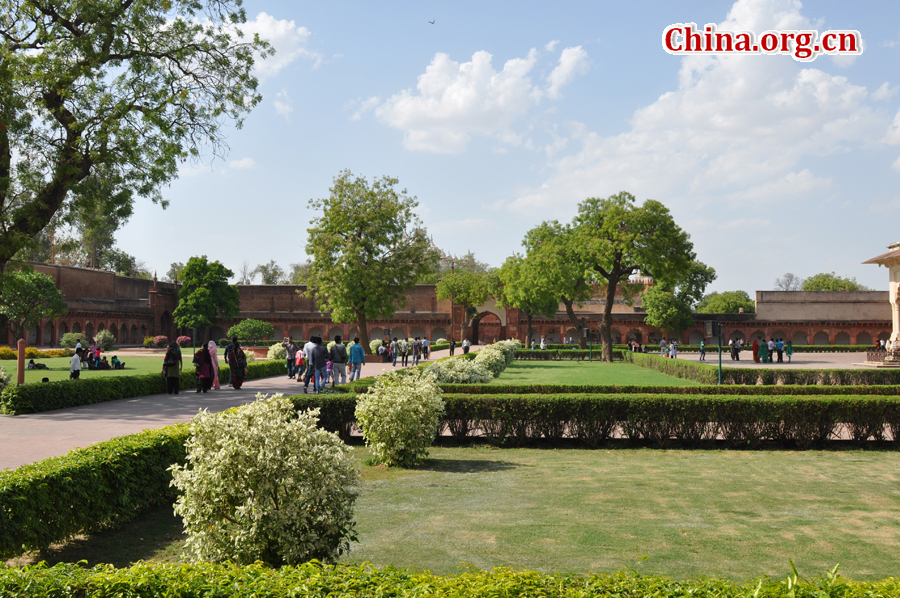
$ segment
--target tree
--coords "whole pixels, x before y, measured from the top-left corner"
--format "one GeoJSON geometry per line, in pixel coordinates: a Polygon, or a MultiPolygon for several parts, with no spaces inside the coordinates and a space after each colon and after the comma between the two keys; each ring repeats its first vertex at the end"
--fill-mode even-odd
{"type": "Polygon", "coordinates": [[[306,285],[307,283],[309,270],[311,265],[308,261],[303,263],[294,263],[290,264],[291,269],[288,276],[291,285],[306,285]]]}
{"type": "Polygon", "coordinates": [[[250,267],[249,262],[245,260],[242,263],[239,271],[237,284],[242,285],[247,285],[252,284],[254,279],[256,275],[256,270],[250,267]]]}
{"type": "Polygon", "coordinates": [[[36,327],[41,320],[46,319],[54,321],[66,312],[68,306],[51,277],[28,268],[17,270],[9,269],[0,276],[0,314],[7,318],[16,339],[27,339],[28,331],[36,327]]]}
{"type": "Polygon", "coordinates": [[[469,251],[461,256],[457,256],[441,252],[441,257],[436,270],[431,271],[424,274],[417,280],[417,284],[437,284],[444,274],[459,271],[469,271],[483,274],[488,272],[491,268],[489,264],[477,260],[473,252],[469,251]]]}
{"type": "Polygon", "coordinates": [[[745,291],[727,291],[722,293],[714,292],[703,296],[696,308],[696,313],[740,313],[742,307],[744,313],[755,313],[755,303],[745,291]]]}
{"type": "Polygon", "coordinates": [[[576,233],[571,226],[552,221],[544,223],[527,232],[523,244],[526,249],[523,273],[527,274],[527,283],[535,287],[534,293],[555,295],[564,308],[569,321],[576,330],[580,348],[585,348],[584,330],[586,322],[575,315],[574,307],[582,305],[594,295],[594,288],[589,279],[590,272],[583,262],[578,245],[579,241],[576,233]]]}
{"type": "Polygon", "coordinates": [[[181,279],[181,274],[184,269],[185,264],[180,262],[175,262],[170,264],[170,268],[166,273],[163,278],[164,281],[172,283],[178,283],[181,279]]]}
{"type": "Polygon", "coordinates": [[[166,205],[159,189],[177,177],[178,164],[208,149],[214,156],[224,153],[224,126],[229,119],[242,126],[241,117],[261,100],[252,70],[255,52],[264,57],[270,54],[270,47],[256,36],[244,41],[239,28],[247,19],[240,0],[169,0],[158,2],[89,2],[62,0],[46,3],[0,0],[0,189],[0,270],[66,206],[92,205],[99,198],[108,198],[116,208],[130,207],[136,196],[166,205]]]}
{"type": "Polygon", "coordinates": [[[254,275],[259,274],[261,278],[262,284],[271,285],[284,284],[286,281],[286,275],[284,271],[273,259],[267,264],[259,264],[253,271],[254,275]]]}
{"type": "Polygon", "coordinates": [[[804,280],[800,277],[788,272],[781,277],[775,280],[775,290],[786,291],[798,291],[802,290],[804,280]]]}
{"type": "Polygon", "coordinates": [[[571,246],[571,253],[578,267],[589,273],[605,287],[605,305],[600,327],[603,361],[612,361],[612,341],[611,336],[612,310],[619,289],[628,300],[641,286],[629,284],[629,277],[636,271],[652,277],[655,285],[672,292],[680,285],[684,288],[685,297],[694,296],[699,300],[705,280],[715,276],[714,271],[697,261],[689,235],[676,225],[667,208],[656,200],[646,200],[641,207],[635,206],[635,197],[626,191],[606,198],[589,198],[580,204],[573,225],[575,241],[571,246]]]}
{"type": "Polygon", "coordinates": [[[172,314],[178,327],[193,327],[199,330],[207,329],[215,323],[234,318],[239,312],[240,297],[236,286],[227,284],[229,279],[234,273],[217,261],[209,262],[205,256],[190,258],[182,272],[182,284],[178,294],[178,305],[172,314]]]}
{"type": "Polygon", "coordinates": [[[477,315],[476,306],[484,303],[490,296],[491,289],[487,273],[481,273],[464,270],[444,274],[437,284],[436,289],[437,300],[449,300],[462,306],[466,317],[461,325],[460,340],[467,338],[466,329],[471,326],[477,315]]]}
{"type": "Polygon", "coordinates": [[[654,285],[642,295],[641,301],[642,307],[647,313],[644,323],[655,327],[664,332],[681,332],[693,325],[693,316],[690,304],[677,294],[654,285]]]}
{"type": "Polygon", "coordinates": [[[845,278],[838,276],[834,272],[830,273],[820,273],[803,280],[802,291],[866,291],[871,290],[867,287],[858,283],[855,278],[845,278]]]}
{"type": "Polygon", "coordinates": [[[141,278],[152,278],[144,262],[119,249],[113,247],[108,249],[104,250],[100,261],[100,268],[112,271],[120,275],[141,278]]]}
{"type": "Polygon", "coordinates": [[[413,211],[419,203],[404,190],[396,192],[397,179],[386,177],[369,182],[363,177],[356,177],[348,170],[344,170],[335,179],[328,198],[309,201],[310,208],[323,211],[313,220],[308,232],[307,253],[312,257],[306,294],[315,298],[320,311],[330,311],[334,322],[356,321],[362,347],[370,351],[367,327],[368,319],[392,317],[396,304],[422,273],[435,269],[439,254],[429,241],[426,231],[413,211]]]}
{"type": "Polygon", "coordinates": [[[508,258],[499,270],[498,275],[501,283],[499,289],[500,298],[505,304],[518,309],[525,313],[527,322],[526,343],[530,343],[533,332],[533,316],[542,315],[548,318],[554,318],[559,306],[559,297],[545,287],[534,283],[535,276],[533,272],[529,271],[525,258],[517,254],[508,258]]]}
{"type": "Polygon", "coordinates": [[[274,326],[269,323],[253,319],[246,319],[228,329],[227,338],[232,338],[236,336],[240,341],[247,341],[251,344],[256,344],[262,340],[271,338],[274,334],[274,326]]]}

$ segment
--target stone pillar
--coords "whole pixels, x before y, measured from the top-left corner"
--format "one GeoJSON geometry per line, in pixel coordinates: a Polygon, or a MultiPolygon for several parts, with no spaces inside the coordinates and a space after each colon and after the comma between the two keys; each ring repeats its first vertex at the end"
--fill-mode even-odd
{"type": "Polygon", "coordinates": [[[25,381],[25,359],[26,339],[19,339],[17,343],[17,385],[23,385],[25,381]]]}
{"type": "Polygon", "coordinates": [[[897,291],[900,286],[900,263],[889,266],[889,289],[892,314],[892,333],[890,339],[892,347],[896,345],[900,340],[900,292],[897,291]]]}

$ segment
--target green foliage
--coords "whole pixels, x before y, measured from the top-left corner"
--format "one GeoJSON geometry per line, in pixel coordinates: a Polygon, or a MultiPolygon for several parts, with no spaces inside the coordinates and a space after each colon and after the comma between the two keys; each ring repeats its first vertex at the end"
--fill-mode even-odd
{"type": "Polygon", "coordinates": [[[686,581],[638,574],[626,571],[588,576],[543,573],[505,568],[487,571],[471,568],[457,576],[442,576],[427,572],[389,567],[377,569],[369,564],[357,566],[329,566],[316,563],[273,569],[261,564],[246,565],[202,563],[189,565],[142,562],[120,570],[103,564],[90,568],[78,564],[0,569],[0,594],[9,598],[73,598],[89,595],[93,598],[112,598],[120,596],[206,596],[218,598],[236,598],[290,596],[468,596],[475,598],[498,596],[548,596],[566,598],[621,596],[650,596],[665,598],[688,596],[730,598],[812,598],[816,597],[853,598],[888,597],[900,594],[900,580],[893,578],[880,581],[851,582],[837,574],[837,567],[821,576],[807,579],[793,573],[785,579],[773,580],[767,576],[741,583],[708,577],[686,581]]]}
{"type": "Polygon", "coordinates": [[[290,264],[290,272],[287,274],[290,284],[297,285],[306,285],[307,283],[309,268],[311,267],[310,263],[307,262],[303,263],[294,263],[290,264]]]}
{"type": "Polygon", "coordinates": [[[240,128],[242,115],[261,100],[252,71],[254,55],[266,57],[271,48],[257,37],[240,37],[234,30],[247,19],[239,0],[103,3],[60,0],[45,11],[14,0],[1,0],[0,29],[4,33],[0,47],[0,104],[3,124],[0,133],[0,189],[1,267],[56,217],[86,206],[106,205],[105,214],[130,208],[137,195],[165,205],[160,189],[177,177],[179,164],[205,150],[221,156],[229,119],[240,128]]]}
{"type": "MultiPolygon", "coordinates": [[[[17,270],[9,269],[0,276],[0,314],[8,319],[14,335],[16,339],[27,338],[28,331],[34,329],[41,320],[46,319],[53,321],[65,313],[68,306],[51,277],[28,268],[17,270]]],[[[0,263],[2,263],[2,247],[0,247],[0,263]]],[[[0,222],[4,218],[0,210],[0,222]]]]}
{"type": "Polygon", "coordinates": [[[267,352],[267,358],[270,359],[282,360],[286,360],[287,354],[287,349],[280,343],[273,343],[269,348],[267,352]]]}
{"type": "MultiPolygon", "coordinates": [[[[85,378],[77,380],[65,380],[40,384],[28,384],[20,386],[9,386],[0,393],[0,408],[4,413],[16,415],[41,412],[77,406],[162,393],[166,392],[165,379],[160,375],[137,375],[99,378],[85,378]]],[[[281,375],[287,371],[285,361],[263,361],[251,364],[251,354],[246,352],[248,360],[248,371],[245,380],[281,375]]],[[[195,385],[193,370],[186,370],[181,373],[181,388],[189,388],[195,385]]],[[[227,384],[229,376],[229,366],[221,364],[218,370],[220,382],[227,384]]],[[[163,360],[160,356],[160,369],[163,360]]]]}
{"type": "Polygon", "coordinates": [[[459,256],[452,255],[441,252],[441,257],[436,269],[423,274],[417,279],[416,284],[429,285],[435,285],[447,274],[458,271],[466,271],[483,274],[491,270],[490,265],[477,259],[472,251],[468,251],[465,255],[459,256]]]}
{"type": "Polygon", "coordinates": [[[487,369],[484,363],[477,363],[473,360],[452,358],[454,359],[442,359],[429,364],[426,370],[435,376],[438,383],[473,384],[488,384],[494,377],[493,373],[487,369]]]}
{"type": "Polygon", "coordinates": [[[236,335],[241,342],[248,342],[255,345],[259,340],[268,339],[274,335],[274,326],[270,323],[252,319],[246,319],[229,328],[226,335],[230,338],[236,335]]]}
{"type": "Polygon", "coordinates": [[[130,520],[146,508],[170,501],[175,497],[168,468],[172,463],[184,461],[184,443],[188,434],[188,426],[181,424],[121,437],[71,451],[67,455],[44,460],[0,473],[0,521],[4,522],[0,532],[0,558],[9,558],[30,550],[44,550],[52,543],[61,541],[78,533],[98,530],[130,520]]]}
{"type": "Polygon", "coordinates": [[[370,353],[373,354],[377,353],[378,348],[382,346],[383,340],[381,339],[374,339],[369,342],[370,353]]]}
{"type": "Polygon", "coordinates": [[[466,318],[462,325],[461,336],[466,337],[465,329],[470,326],[477,313],[474,312],[474,307],[485,303],[491,294],[490,273],[461,270],[443,274],[436,287],[436,295],[438,300],[450,300],[464,307],[466,318]]]}
{"type": "MultiPolygon", "coordinates": [[[[553,349],[529,351],[521,351],[516,354],[516,360],[525,361],[554,361],[563,360],[584,361],[590,358],[598,360],[601,353],[601,346],[595,344],[592,349],[579,349],[573,345],[574,348],[560,349],[553,349]]],[[[621,360],[624,348],[620,349],[613,349],[610,354],[613,361],[621,360]]]]}
{"type": "Polygon", "coordinates": [[[240,297],[236,286],[227,284],[234,273],[217,261],[209,262],[206,256],[190,258],[181,273],[182,277],[178,305],[172,314],[178,327],[190,327],[205,329],[220,321],[233,319],[239,312],[240,297]]]}
{"type": "Polygon", "coordinates": [[[440,418],[444,409],[442,394],[433,374],[417,368],[402,374],[384,374],[376,378],[375,384],[358,400],[355,414],[367,444],[372,450],[377,459],[388,466],[408,467],[427,455],[427,448],[431,445],[440,429],[440,418]]]}
{"type": "Polygon", "coordinates": [[[164,281],[172,283],[179,282],[182,280],[181,274],[185,267],[185,264],[180,262],[174,262],[170,264],[170,268],[163,277],[164,281]]]}
{"type": "Polygon", "coordinates": [[[8,373],[6,369],[0,366],[0,393],[5,388],[11,383],[11,378],[8,373]]]}
{"type": "Polygon", "coordinates": [[[745,291],[727,291],[722,293],[716,292],[704,295],[697,305],[695,311],[698,313],[739,313],[743,307],[743,313],[755,313],[755,303],[745,291]]]}
{"type": "Polygon", "coordinates": [[[647,313],[645,320],[646,324],[657,328],[664,332],[682,332],[694,324],[691,306],[676,293],[666,291],[657,286],[652,286],[642,297],[642,307],[647,313]]]}
{"type": "Polygon", "coordinates": [[[59,347],[74,349],[79,341],[84,341],[84,335],[81,333],[70,333],[72,332],[63,334],[58,340],[59,347]]]}
{"type": "Polygon", "coordinates": [[[833,273],[821,273],[808,277],[802,282],[802,291],[865,291],[872,290],[867,287],[858,283],[855,278],[847,278],[841,277],[833,273]]]}
{"type": "Polygon", "coordinates": [[[173,483],[181,493],[175,505],[175,512],[183,517],[188,536],[186,550],[194,561],[249,563],[261,561],[274,566],[299,564],[312,559],[332,561],[349,549],[349,542],[356,539],[352,510],[360,477],[345,446],[336,435],[317,428],[318,411],[295,412],[293,404],[278,394],[270,398],[258,393],[256,401],[219,414],[202,411],[191,421],[185,465],[172,465],[173,483]]]}
{"type": "Polygon", "coordinates": [[[500,341],[500,342],[489,345],[478,351],[473,363],[481,365],[490,372],[496,378],[500,376],[506,368],[515,358],[517,348],[522,346],[518,341],[500,341]]]}
{"type": "Polygon", "coordinates": [[[147,268],[145,263],[124,251],[113,247],[104,250],[101,255],[99,267],[102,269],[111,271],[121,276],[149,279],[153,277],[147,268]]]}
{"type": "Polygon", "coordinates": [[[100,347],[102,351],[110,351],[114,347],[116,340],[113,334],[108,330],[105,329],[100,331],[94,336],[94,340],[100,347]]]}
{"type": "Polygon", "coordinates": [[[284,270],[284,269],[277,265],[273,259],[267,264],[260,264],[253,270],[252,275],[260,274],[261,284],[270,285],[284,284],[288,282],[287,275],[284,270]]]}
{"type": "Polygon", "coordinates": [[[532,338],[532,322],[533,316],[544,316],[548,318],[554,318],[559,306],[560,296],[557,290],[545,284],[539,284],[538,280],[542,278],[541,273],[532,269],[534,260],[529,261],[517,254],[508,258],[498,272],[500,284],[498,291],[500,301],[512,307],[517,308],[525,312],[527,320],[526,338],[532,338]]]}
{"type": "Polygon", "coordinates": [[[364,177],[355,177],[348,169],[335,178],[328,198],[310,201],[310,207],[322,214],[314,218],[308,232],[307,253],[313,258],[307,272],[308,296],[315,297],[320,311],[330,311],[334,322],[356,321],[362,346],[368,348],[367,320],[375,318],[391,318],[398,303],[421,274],[434,269],[439,257],[437,250],[432,247],[425,229],[414,212],[419,203],[404,190],[396,192],[397,179],[388,177],[373,180],[371,184],[364,177]]]}

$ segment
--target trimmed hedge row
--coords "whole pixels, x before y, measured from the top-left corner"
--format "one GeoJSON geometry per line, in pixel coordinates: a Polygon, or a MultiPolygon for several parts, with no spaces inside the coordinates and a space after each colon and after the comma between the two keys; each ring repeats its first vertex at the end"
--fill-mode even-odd
{"type": "MultiPolygon", "coordinates": [[[[41,359],[61,357],[70,357],[74,355],[74,350],[70,349],[56,349],[42,350],[29,346],[25,350],[25,359],[41,359]]],[[[17,359],[18,351],[9,347],[4,346],[0,346],[0,360],[13,360],[17,359]]]]}
{"type": "MultiPolygon", "coordinates": [[[[734,368],[722,367],[722,384],[758,385],[895,385],[900,384],[900,369],[818,370],[772,368],[768,369],[734,368]]],[[[625,361],[684,379],[692,380],[707,384],[716,384],[718,380],[718,365],[702,364],[685,360],[663,358],[658,355],[624,352],[625,361]]]]}
{"type": "MultiPolygon", "coordinates": [[[[885,440],[885,429],[891,429],[891,438],[900,441],[900,397],[871,397],[855,395],[829,395],[786,397],[681,395],[628,394],[491,395],[446,394],[442,427],[460,441],[479,435],[493,442],[517,446],[540,439],[559,440],[573,437],[588,446],[595,446],[617,435],[667,448],[675,441],[688,447],[720,439],[730,448],[754,448],[767,441],[804,449],[819,445],[844,433],[859,443],[885,440]]],[[[320,408],[320,426],[347,439],[355,420],[356,394],[337,396],[290,396],[297,409],[320,408]]]]}
{"type": "Polygon", "coordinates": [[[443,576],[427,572],[389,567],[378,569],[368,564],[359,566],[325,566],[315,561],[295,567],[270,568],[260,564],[244,566],[203,563],[194,565],[140,562],[129,568],[117,569],[108,565],[100,565],[90,569],[77,564],[0,569],[0,595],[10,598],[119,598],[123,596],[146,598],[165,596],[219,598],[269,598],[293,596],[323,597],[366,596],[466,596],[479,597],[534,596],[568,598],[653,596],[660,598],[681,597],[716,598],[802,598],[825,597],[864,598],[896,596],[900,593],[900,579],[892,578],[880,581],[853,582],[830,572],[818,578],[802,579],[795,572],[784,580],[774,581],[767,577],[742,584],[709,577],[685,581],[626,572],[586,576],[497,568],[489,572],[472,568],[459,575],[443,576]]]}
{"type": "MultiPolygon", "coordinates": [[[[0,411],[14,415],[42,412],[51,410],[162,393],[166,392],[165,378],[155,374],[56,381],[42,384],[9,385],[0,392],[0,411]]],[[[279,375],[286,373],[286,364],[284,360],[267,360],[249,363],[248,368],[247,380],[279,375]]],[[[196,383],[193,369],[181,372],[180,381],[182,389],[193,388],[196,383]]],[[[219,369],[219,381],[227,384],[230,368],[222,365],[219,369]]]]}
{"type": "MultiPolygon", "coordinates": [[[[900,395],[900,385],[862,386],[781,385],[775,389],[763,385],[743,386],[734,385],[724,386],[711,385],[699,386],[608,385],[521,384],[501,384],[496,383],[471,385],[465,384],[440,384],[443,393],[481,395],[510,394],[632,394],[725,395],[789,396],[794,395],[868,395],[886,396],[900,395]]],[[[366,387],[352,387],[354,392],[365,392],[366,387]]]]}
{"type": "MultiPolygon", "coordinates": [[[[579,361],[587,360],[592,356],[595,360],[599,361],[602,353],[602,347],[598,346],[592,350],[566,349],[568,350],[534,350],[536,351],[525,350],[517,351],[515,359],[522,361],[572,360],[579,361]]],[[[624,351],[619,349],[613,349],[612,354],[613,360],[622,360],[624,351]]]]}
{"type": "MultiPolygon", "coordinates": [[[[52,543],[61,541],[77,533],[96,530],[129,520],[148,507],[173,500],[175,496],[168,467],[173,463],[183,463],[185,458],[184,444],[190,431],[187,423],[116,438],[81,449],[70,451],[67,455],[48,459],[7,471],[0,471],[0,557],[9,558],[30,550],[44,550],[52,543]]],[[[0,585],[0,595],[5,595],[0,585]]]]}
{"type": "MultiPolygon", "coordinates": [[[[876,345],[792,345],[795,353],[867,352],[876,350],[876,345]]],[[[578,349],[578,343],[574,344],[547,344],[547,350],[569,350],[578,349]]],[[[700,352],[700,346],[688,344],[678,344],[678,352],[700,352]]],[[[658,343],[641,346],[648,347],[650,354],[658,354],[660,347],[658,343]]],[[[707,343],[706,348],[707,353],[718,352],[718,346],[712,343],[707,343]]],[[[625,351],[630,350],[627,344],[615,344],[613,349],[625,351]]],[[[745,344],[741,351],[752,350],[752,346],[745,344]]],[[[727,344],[723,346],[723,353],[728,353],[730,348],[727,344]]],[[[594,343],[595,352],[602,344],[594,343]]]]}

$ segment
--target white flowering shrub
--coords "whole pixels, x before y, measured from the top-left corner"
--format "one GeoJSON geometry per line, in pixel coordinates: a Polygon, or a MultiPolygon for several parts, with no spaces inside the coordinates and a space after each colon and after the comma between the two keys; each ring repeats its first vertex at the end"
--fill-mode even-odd
{"type": "Polygon", "coordinates": [[[439,430],[441,418],[444,411],[443,395],[433,374],[424,370],[414,368],[402,373],[386,374],[376,377],[376,384],[357,400],[356,418],[367,444],[372,450],[376,458],[385,465],[405,467],[413,465],[418,459],[427,456],[427,449],[433,442],[439,430]]]}
{"type": "Polygon", "coordinates": [[[495,379],[500,376],[507,366],[506,356],[503,351],[498,348],[494,345],[489,345],[478,351],[473,363],[479,364],[491,373],[495,379]]]}
{"type": "Polygon", "coordinates": [[[380,339],[372,339],[374,340],[370,340],[369,345],[370,349],[373,354],[377,353],[378,348],[382,346],[382,340],[380,339]]]}
{"type": "Polygon", "coordinates": [[[242,347],[243,350],[248,364],[251,363],[255,362],[257,359],[254,352],[245,347],[242,347]]]}
{"type": "Polygon", "coordinates": [[[447,344],[448,342],[449,341],[445,338],[439,338],[433,342],[435,343],[433,344],[447,344]]]}
{"type": "Polygon", "coordinates": [[[352,508],[357,495],[359,474],[350,457],[350,451],[336,435],[317,428],[318,410],[296,413],[292,403],[277,393],[271,398],[258,393],[256,401],[216,415],[203,410],[192,419],[185,466],[171,466],[174,484],[181,493],[175,504],[175,512],[182,516],[188,537],[185,548],[188,558],[197,561],[252,563],[259,560],[274,566],[298,564],[313,559],[332,561],[349,548],[349,542],[356,540],[352,508]]]}
{"type": "Polygon", "coordinates": [[[116,340],[113,334],[108,330],[100,330],[94,337],[94,341],[98,344],[102,351],[110,351],[114,347],[116,340]]]}
{"type": "Polygon", "coordinates": [[[444,359],[431,363],[427,368],[428,371],[435,375],[438,383],[471,384],[479,384],[488,383],[493,379],[494,375],[481,364],[469,359],[455,358],[444,359]]]}
{"type": "Polygon", "coordinates": [[[267,358],[270,359],[285,360],[287,355],[287,350],[279,343],[270,346],[267,353],[267,358]]]}
{"type": "Polygon", "coordinates": [[[7,386],[11,383],[11,378],[7,371],[4,367],[0,367],[0,392],[7,386]]]}

